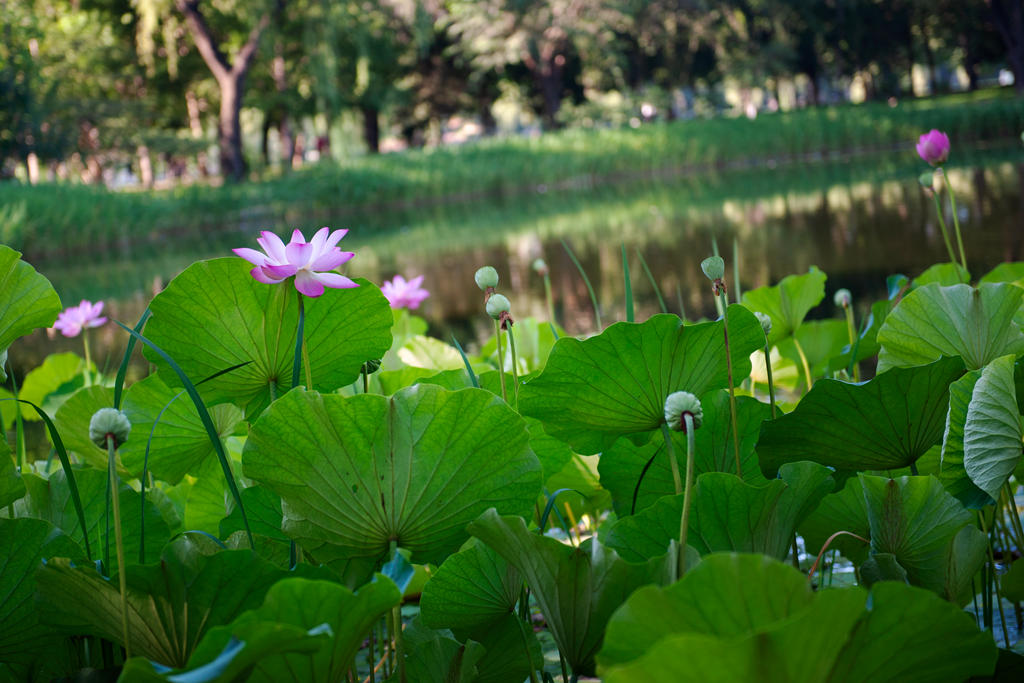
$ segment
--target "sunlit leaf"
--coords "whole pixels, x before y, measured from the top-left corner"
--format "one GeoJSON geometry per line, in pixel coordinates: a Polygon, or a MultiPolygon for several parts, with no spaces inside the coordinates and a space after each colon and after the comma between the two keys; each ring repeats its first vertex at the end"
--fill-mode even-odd
{"type": "Polygon", "coordinates": [[[761,312],[771,316],[772,328],[767,341],[772,345],[789,336],[800,327],[807,313],[823,299],[825,293],[824,286],[827,279],[826,274],[813,266],[807,274],[787,276],[776,285],[763,287],[745,292],[742,296],[742,303],[751,310],[761,312]]]}
{"type": "Polygon", "coordinates": [[[20,253],[4,245],[0,245],[0,350],[6,350],[14,340],[38,328],[52,326],[62,308],[60,299],[49,281],[30,265],[20,259],[20,253]]]}

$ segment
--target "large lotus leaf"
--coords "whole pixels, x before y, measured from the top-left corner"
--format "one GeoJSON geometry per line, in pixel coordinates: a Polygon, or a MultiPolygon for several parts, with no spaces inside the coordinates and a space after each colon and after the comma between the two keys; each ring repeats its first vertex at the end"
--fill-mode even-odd
{"type": "MultiPolygon", "coordinates": [[[[85,366],[84,360],[74,353],[66,352],[48,355],[40,366],[36,367],[27,374],[19,391],[19,398],[44,408],[51,416],[72,393],[84,384],[83,370],[85,366]],[[53,397],[48,402],[48,397],[53,397]]],[[[42,420],[31,406],[20,404],[23,419],[30,421],[42,420]]]]}
{"type": "MultiPolygon", "coordinates": [[[[402,683],[402,681],[413,681],[425,683],[472,683],[479,680],[477,666],[484,658],[485,650],[479,643],[471,640],[464,644],[455,639],[450,631],[430,629],[423,625],[419,618],[415,618],[406,625],[403,637],[405,650],[405,679],[397,672],[387,679],[388,683],[402,683]]],[[[505,680],[513,680],[509,675],[505,680]]]]}
{"type": "Polygon", "coordinates": [[[441,371],[462,369],[465,365],[457,349],[450,345],[438,339],[421,335],[417,335],[409,339],[397,352],[398,357],[406,366],[441,371]]]}
{"type": "MultiPolygon", "coordinates": [[[[244,611],[257,607],[272,584],[288,575],[248,550],[229,550],[210,555],[201,554],[185,539],[166,545],[158,564],[128,565],[126,574],[129,635],[133,652],[165,666],[181,668],[186,666],[194,648],[211,628],[228,623],[244,611]]],[[[36,573],[39,596],[38,608],[41,620],[69,633],[97,635],[124,646],[118,578],[106,579],[90,566],[78,566],[65,558],[54,558],[36,573]]]]}
{"type": "MultiPolygon", "coordinates": [[[[91,466],[105,471],[108,466],[108,454],[105,448],[98,447],[89,437],[89,424],[94,413],[102,408],[107,408],[113,405],[113,388],[100,386],[78,388],[58,409],[53,419],[56,428],[66,448],[79,456],[85,462],[91,466]]],[[[128,439],[146,439],[144,435],[132,433],[128,439]]],[[[119,465],[119,472],[123,477],[130,473],[119,465]]]]}
{"type": "Polygon", "coordinates": [[[981,375],[974,386],[964,426],[963,437],[964,468],[971,481],[994,500],[998,498],[999,489],[1005,484],[1020,462],[1022,453],[1022,433],[1021,418],[1016,407],[1016,390],[1014,382],[1014,356],[1004,356],[993,361],[983,368],[981,375]]]}
{"type": "MultiPolygon", "coordinates": [[[[870,528],[861,480],[856,477],[850,477],[839,491],[826,495],[815,510],[798,526],[799,532],[804,539],[807,552],[816,556],[828,538],[840,530],[867,539],[870,535],[870,528]]],[[[867,544],[851,536],[843,534],[838,536],[830,543],[829,548],[838,551],[859,566],[868,558],[869,548],[867,544]]]]}
{"type": "MultiPolygon", "coordinates": [[[[208,403],[234,402],[244,408],[247,418],[255,417],[270,403],[273,383],[279,396],[291,388],[298,311],[297,292],[286,284],[275,286],[256,282],[248,273],[250,267],[243,259],[223,258],[195,263],[176,277],[149,305],[153,316],[147,327],[147,337],[171,356],[194,382],[243,362],[248,365],[203,384],[200,391],[208,403]]],[[[391,344],[392,311],[380,291],[367,281],[361,280],[357,289],[327,289],[320,298],[306,299],[304,336],[308,348],[314,389],[331,392],[357,379],[363,362],[381,357],[391,344]]],[[[146,356],[157,365],[170,386],[179,384],[176,374],[166,372],[166,364],[147,347],[146,356]]]]}
{"type": "Polygon", "coordinates": [[[35,572],[41,561],[56,556],[65,556],[84,562],[85,555],[77,544],[46,521],[35,519],[0,519],[0,662],[27,664],[51,651],[55,640],[55,632],[40,622],[33,600],[36,587],[35,572]]]}
{"type": "Polygon", "coordinates": [[[1024,262],[1005,262],[998,265],[980,279],[980,283],[991,283],[1006,282],[1013,283],[1024,280],[1024,262]]]}
{"type": "MultiPolygon", "coordinates": [[[[70,493],[64,471],[60,469],[45,479],[28,473],[23,478],[28,490],[27,496],[16,503],[15,508],[18,515],[43,519],[64,531],[70,538],[84,547],[84,538],[70,493]]],[[[146,560],[152,562],[160,556],[160,549],[170,536],[170,530],[160,511],[147,499],[144,514],[139,493],[122,481],[119,488],[122,533],[126,557],[136,562],[139,555],[140,520],[144,519],[146,531],[146,560]]],[[[106,509],[105,501],[108,484],[107,472],[93,469],[75,469],[75,476],[87,525],[92,559],[100,559],[107,540],[106,509]]],[[[109,535],[111,571],[117,566],[112,516],[109,535]]]]}
{"type": "MultiPolygon", "coordinates": [[[[720,551],[754,552],[785,559],[797,527],[832,489],[834,482],[828,469],[814,463],[802,462],[785,465],[780,471],[780,479],[769,482],[764,486],[751,486],[731,474],[709,473],[698,477],[694,493],[687,542],[702,555],[720,551]]],[[[684,495],[666,497],[634,516],[622,518],[613,525],[606,535],[606,543],[629,561],[641,561],[666,553],[670,539],[678,539],[684,495]]]]}
{"type": "Polygon", "coordinates": [[[575,674],[593,674],[595,655],[601,647],[607,622],[614,610],[636,589],[648,583],[665,583],[675,562],[662,557],[645,564],[631,564],[621,559],[614,551],[603,546],[597,538],[590,539],[583,546],[576,548],[529,531],[521,517],[502,517],[492,508],[469,525],[470,532],[486,543],[523,574],[562,654],[570,664],[575,674]]]}
{"type": "Polygon", "coordinates": [[[934,591],[946,599],[962,605],[971,597],[963,592],[985,560],[984,534],[973,528],[958,539],[958,535],[974,520],[974,515],[944,489],[935,477],[904,477],[893,479],[860,474],[869,525],[872,554],[891,554],[907,574],[907,579],[911,584],[934,591]]]}
{"type": "Polygon", "coordinates": [[[26,491],[25,485],[15,464],[9,446],[1,430],[0,433],[0,508],[5,507],[23,496],[26,491]]]}
{"type": "Polygon", "coordinates": [[[188,530],[199,530],[217,536],[221,520],[232,513],[235,509],[234,499],[229,492],[219,462],[215,460],[208,460],[194,476],[190,475],[175,486],[166,490],[180,510],[184,528],[188,530]]]}
{"type": "MultiPolygon", "coordinates": [[[[601,485],[611,493],[617,515],[626,516],[649,507],[662,497],[675,494],[675,487],[662,433],[656,431],[647,443],[639,445],[626,438],[619,439],[600,456],[599,467],[601,485]]],[[[704,418],[702,426],[695,432],[695,478],[707,472],[736,472],[728,392],[718,389],[701,397],[704,418]]],[[[763,421],[770,418],[770,407],[753,398],[740,396],[736,400],[740,440],[741,467],[744,481],[755,484],[766,484],[754,451],[763,421]]],[[[681,432],[672,432],[673,448],[681,472],[686,471],[686,435],[681,432]]]]}
{"type": "Polygon", "coordinates": [[[277,401],[253,426],[243,454],[244,474],[281,496],[284,506],[284,531],[316,556],[382,558],[392,542],[412,552],[415,563],[439,563],[466,540],[465,525],[491,506],[511,514],[529,515],[541,487],[541,465],[530,451],[525,423],[501,399],[486,391],[474,389],[451,392],[429,385],[414,385],[390,397],[362,394],[348,398],[295,390],[277,401]]]}
{"type": "Polygon", "coordinates": [[[794,333],[800,326],[806,314],[824,298],[827,275],[813,266],[808,273],[800,275],[789,275],[776,285],[763,287],[745,292],[742,296],[742,303],[751,310],[761,312],[771,316],[772,328],[767,341],[771,346],[794,333]]]}
{"type": "MultiPolygon", "coordinates": [[[[664,419],[664,402],[669,394],[683,389],[699,396],[711,390],[727,387],[728,378],[722,321],[683,326],[675,315],[655,315],[644,323],[616,323],[598,335],[583,341],[565,337],[557,342],[542,373],[523,387],[519,397],[520,412],[542,421],[549,434],[565,441],[581,454],[594,454],[605,450],[620,436],[657,429],[664,419]]],[[[734,382],[738,384],[750,374],[750,353],[764,347],[764,334],[756,318],[742,306],[729,306],[729,340],[734,382]]]]}
{"type": "Polygon", "coordinates": [[[941,439],[948,402],[948,386],[963,373],[963,363],[957,358],[943,358],[928,365],[911,368],[895,368],[863,383],[854,384],[832,379],[820,379],[791,413],[763,424],[757,450],[765,474],[773,473],[782,463],[809,460],[844,470],[877,470],[896,469],[910,465],[941,439]]]}
{"type": "MultiPolygon", "coordinates": [[[[230,640],[214,658],[205,663],[191,665],[183,670],[176,670],[157,665],[142,657],[134,657],[126,662],[117,683],[180,683],[184,681],[191,683],[232,683],[236,681],[251,680],[250,673],[256,665],[273,656],[296,652],[305,653],[320,649],[329,636],[325,628],[319,627],[309,630],[274,622],[253,622],[239,628],[235,639],[230,640]]],[[[199,653],[200,646],[192,657],[192,661],[209,659],[208,652],[199,653]]]]}
{"type": "Polygon", "coordinates": [[[290,681],[297,683],[326,683],[343,679],[362,643],[373,625],[401,600],[401,595],[394,583],[378,574],[375,579],[355,593],[335,582],[302,578],[288,578],[280,580],[269,589],[261,606],[240,615],[229,624],[211,629],[202,639],[190,661],[190,666],[208,662],[234,638],[244,639],[245,634],[266,623],[275,623],[306,630],[328,625],[330,637],[320,642],[316,648],[304,652],[272,653],[255,664],[248,680],[252,683],[274,683],[290,681]]]}
{"type": "Polygon", "coordinates": [[[982,284],[977,289],[964,284],[945,287],[933,284],[915,289],[902,300],[890,314],[878,334],[878,340],[882,348],[879,354],[879,373],[889,368],[924,365],[944,356],[960,356],[970,370],[979,369],[999,356],[1024,353],[1024,333],[1012,323],[1014,316],[1020,308],[1024,291],[1015,285],[1003,284],[982,284]]]}
{"type": "Polygon", "coordinates": [[[14,340],[37,328],[52,326],[62,308],[60,299],[50,282],[30,265],[20,259],[20,253],[4,245],[0,245],[0,349],[6,350],[14,340]]]}
{"type": "Polygon", "coordinates": [[[941,450],[940,469],[937,476],[947,490],[969,508],[978,509],[993,503],[993,499],[972,482],[964,467],[964,429],[974,388],[981,375],[982,370],[974,370],[952,383],[949,388],[950,400],[941,450]]]}
{"type": "MultiPolygon", "coordinates": [[[[176,485],[185,474],[196,474],[204,462],[216,454],[208,434],[199,417],[194,404],[181,389],[169,389],[158,375],[152,375],[132,385],[125,393],[123,409],[132,423],[132,436],[120,449],[119,454],[125,468],[137,476],[142,474],[148,444],[149,450],[148,466],[154,477],[176,485]]],[[[232,404],[212,406],[209,412],[222,439],[232,434],[244,418],[241,411],[232,404]]]]}
{"type": "Polygon", "coordinates": [[[955,263],[948,262],[946,263],[938,263],[931,266],[914,279],[912,284],[914,288],[934,283],[944,286],[956,285],[970,281],[970,273],[960,265],[955,263]]]}
{"type": "Polygon", "coordinates": [[[979,631],[967,615],[925,591],[896,583],[880,583],[869,593],[856,587],[810,594],[803,576],[793,569],[774,562],[759,568],[751,562],[743,573],[728,570],[733,556],[712,556],[674,585],[660,590],[645,587],[632,596],[611,620],[606,647],[599,656],[607,683],[700,681],[727,682],[742,680],[775,682],[806,681],[841,682],[860,681],[957,681],[991,673],[996,661],[996,649],[990,636],[979,631]],[[764,594],[775,597],[777,605],[765,605],[764,594]]]}

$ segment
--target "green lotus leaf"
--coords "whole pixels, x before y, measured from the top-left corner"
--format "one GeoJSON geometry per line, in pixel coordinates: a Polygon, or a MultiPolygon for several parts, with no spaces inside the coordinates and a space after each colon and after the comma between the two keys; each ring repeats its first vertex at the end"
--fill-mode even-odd
{"type": "Polygon", "coordinates": [[[890,553],[905,571],[910,584],[934,591],[949,601],[962,605],[969,600],[970,580],[984,563],[986,546],[984,533],[970,526],[975,516],[944,489],[935,477],[903,477],[892,479],[860,474],[869,525],[872,554],[890,553]],[[964,528],[970,528],[963,537],[957,538],[964,528]]]}
{"type": "MultiPolygon", "coordinates": [[[[485,648],[479,643],[470,639],[464,644],[455,639],[449,630],[434,630],[423,625],[418,617],[410,621],[406,626],[403,637],[406,648],[405,661],[405,680],[426,683],[473,683],[479,681],[477,666],[484,660],[485,648]]],[[[401,679],[400,675],[396,674],[389,679],[389,683],[400,683],[401,679]]],[[[504,680],[509,681],[513,680],[507,671],[504,680]]]]}
{"type": "Polygon", "coordinates": [[[949,388],[950,402],[943,438],[939,471],[937,475],[945,488],[968,508],[979,509],[994,502],[989,496],[972,482],[964,467],[964,428],[974,388],[981,375],[982,370],[973,370],[952,383],[949,388]]]}
{"type": "MultiPolygon", "coordinates": [[[[52,416],[67,397],[84,384],[83,370],[85,366],[84,360],[75,354],[68,352],[48,355],[42,364],[27,374],[19,392],[19,398],[44,408],[52,416]],[[53,395],[53,400],[46,400],[53,395]]],[[[23,419],[29,421],[40,421],[41,419],[31,406],[20,404],[23,419]]]]}
{"type": "MultiPolygon", "coordinates": [[[[696,479],[687,542],[702,555],[720,551],[754,552],[785,560],[797,527],[832,489],[834,482],[828,469],[810,461],[784,465],[780,471],[780,479],[770,481],[763,486],[753,486],[728,473],[707,473],[696,479]]],[[[636,515],[618,520],[608,531],[605,542],[628,561],[641,561],[666,553],[670,540],[679,538],[683,494],[665,497],[636,515]]]]}
{"type": "Polygon", "coordinates": [[[1024,280],[1024,262],[1005,262],[999,264],[995,268],[981,278],[980,283],[995,283],[1004,282],[1013,283],[1024,280]]]}
{"type": "MultiPolygon", "coordinates": [[[[675,494],[674,482],[665,450],[664,438],[660,432],[653,434],[647,443],[638,445],[622,437],[602,454],[598,465],[602,486],[611,493],[617,515],[625,516],[633,513],[633,501],[636,494],[635,512],[653,505],[660,497],[675,494]]],[[[728,391],[717,390],[704,395],[701,399],[704,417],[702,426],[695,432],[695,478],[707,472],[726,472],[735,474],[736,470],[728,391]]],[[[740,396],[736,400],[739,429],[741,466],[744,481],[757,485],[768,483],[760,470],[754,450],[759,436],[762,422],[770,418],[770,407],[753,398],[740,396]]],[[[686,471],[686,436],[681,432],[672,432],[673,448],[681,472],[686,471]]]]}
{"type": "Polygon", "coordinates": [[[600,659],[604,679],[607,683],[709,681],[822,681],[828,683],[868,681],[925,683],[940,680],[963,680],[992,673],[998,654],[990,636],[979,631],[969,616],[926,591],[893,582],[878,583],[869,593],[857,587],[811,593],[804,576],[790,567],[756,556],[713,555],[675,584],[663,589],[647,587],[636,592],[612,618],[600,659]]]}
{"type": "MultiPolygon", "coordinates": [[[[118,451],[124,467],[137,476],[141,474],[146,456],[147,444],[149,448],[148,466],[154,477],[172,484],[178,483],[185,474],[196,474],[207,459],[216,454],[209,437],[199,417],[194,404],[182,390],[168,388],[159,375],[152,375],[134,384],[125,392],[123,409],[132,423],[132,436],[118,451]]],[[[243,420],[242,412],[233,405],[226,404],[210,407],[210,414],[222,439],[232,434],[243,420]]]]}
{"type": "MultiPolygon", "coordinates": [[[[844,531],[866,539],[870,537],[870,529],[861,480],[857,477],[849,477],[841,489],[824,497],[818,506],[798,527],[799,532],[804,539],[806,551],[812,555],[817,555],[826,541],[837,531],[844,531]]],[[[837,536],[831,541],[829,548],[838,551],[859,566],[869,558],[869,546],[864,542],[846,534],[837,536]]]]}
{"type": "Polygon", "coordinates": [[[963,364],[958,358],[944,358],[926,365],[912,368],[895,368],[863,383],[855,384],[827,378],[818,381],[791,413],[763,424],[757,447],[762,469],[772,475],[782,463],[809,460],[844,470],[883,470],[907,467],[941,439],[949,399],[947,387],[963,373],[963,364]]]}
{"type": "Polygon", "coordinates": [[[85,561],[85,554],[75,542],[46,521],[37,519],[0,519],[0,662],[28,664],[54,651],[56,636],[54,630],[41,623],[33,599],[36,589],[35,572],[41,561],[57,556],[73,558],[77,561],[85,561]]]}
{"type": "Polygon", "coordinates": [[[780,340],[778,347],[780,355],[795,364],[801,382],[803,382],[803,366],[795,344],[798,342],[807,359],[813,378],[819,378],[825,375],[832,359],[842,354],[843,349],[849,345],[849,335],[847,323],[841,320],[822,320],[803,323],[792,336],[780,340]]]}
{"type": "MultiPolygon", "coordinates": [[[[283,517],[281,500],[279,496],[261,486],[252,486],[241,490],[240,494],[252,532],[278,540],[285,541],[289,540],[282,530],[283,517]]],[[[220,538],[226,538],[235,532],[245,530],[240,510],[236,506],[219,524],[219,534],[220,538]]]]}
{"type": "Polygon", "coordinates": [[[561,652],[577,675],[592,675],[594,668],[594,658],[605,636],[605,626],[613,611],[638,587],[652,583],[665,583],[676,561],[662,557],[645,564],[631,564],[621,559],[616,552],[602,545],[597,538],[590,539],[578,549],[529,531],[521,517],[501,516],[492,508],[469,525],[470,532],[493,549],[524,576],[561,652]]]}
{"type": "Polygon", "coordinates": [[[788,275],[775,286],[766,286],[745,292],[742,296],[742,303],[751,310],[761,312],[770,316],[772,320],[772,328],[767,340],[770,345],[774,345],[783,339],[792,335],[801,325],[807,313],[824,298],[827,275],[813,266],[808,273],[800,275],[788,275]]]}
{"type": "MultiPolygon", "coordinates": [[[[165,546],[158,564],[128,565],[126,573],[129,636],[133,653],[168,667],[184,668],[196,646],[210,629],[230,622],[240,614],[259,605],[270,586],[288,575],[247,550],[222,551],[212,555],[202,555],[184,538],[165,546]]],[[[123,645],[119,581],[115,578],[106,579],[90,566],[77,566],[68,559],[54,558],[36,573],[39,596],[38,608],[41,620],[71,634],[92,634],[123,645]]]]}
{"type": "MultiPolygon", "coordinates": [[[[84,538],[72,500],[64,471],[59,469],[47,479],[31,474],[22,475],[28,491],[27,496],[14,504],[17,515],[46,520],[63,531],[74,541],[84,547],[84,538]]],[[[156,561],[160,555],[160,549],[170,537],[170,530],[163,516],[151,500],[147,500],[144,514],[139,493],[122,480],[119,489],[122,533],[126,557],[135,562],[139,558],[141,521],[145,521],[146,547],[145,561],[156,561]]],[[[107,541],[106,508],[105,500],[108,486],[107,471],[91,469],[75,469],[75,478],[82,502],[93,559],[100,559],[107,541]]],[[[117,565],[116,553],[111,550],[110,557],[111,572],[117,565]]],[[[111,549],[115,547],[114,531],[111,525],[109,542],[111,549]]]]}
{"type": "MultiPolygon", "coordinates": [[[[657,429],[664,420],[664,400],[673,391],[684,390],[699,396],[711,390],[726,387],[728,382],[722,321],[683,326],[675,315],[655,315],[644,323],[615,323],[600,334],[583,341],[565,337],[557,342],[542,373],[524,386],[519,395],[519,411],[542,421],[547,432],[571,445],[576,452],[587,455],[600,452],[611,446],[618,437],[657,429]]],[[[738,385],[750,372],[750,353],[764,347],[764,334],[755,316],[742,306],[729,306],[729,339],[734,381],[738,385]]]]}
{"type": "Polygon", "coordinates": [[[22,497],[26,492],[25,485],[16,466],[5,437],[0,432],[0,508],[5,507],[22,497]]]}
{"type": "Polygon", "coordinates": [[[328,634],[313,647],[301,652],[269,652],[253,664],[247,681],[251,683],[326,683],[343,679],[362,643],[373,625],[401,600],[401,596],[393,582],[378,574],[375,579],[355,593],[335,582],[302,578],[283,578],[269,588],[261,606],[240,615],[229,624],[210,629],[196,648],[190,660],[190,668],[209,661],[235,638],[246,640],[246,634],[257,632],[266,624],[286,626],[305,632],[316,630],[328,634]]]}
{"type": "Polygon", "coordinates": [[[438,564],[466,540],[465,525],[491,506],[511,514],[529,515],[541,487],[541,466],[529,449],[525,424],[500,398],[477,388],[453,392],[422,383],[402,390],[391,397],[363,394],[347,397],[294,390],[277,401],[253,426],[243,454],[244,474],[280,496],[284,506],[284,532],[322,560],[346,558],[383,558],[392,543],[412,552],[412,562],[438,564]]]}
{"type": "MultiPolygon", "coordinates": [[[[153,316],[147,327],[146,336],[170,355],[194,382],[240,363],[250,364],[203,384],[200,390],[207,403],[233,402],[244,408],[247,418],[255,417],[270,403],[272,394],[282,395],[291,388],[298,309],[296,290],[288,285],[274,286],[256,282],[248,273],[250,266],[242,259],[224,258],[197,262],[178,275],[149,305],[153,316]]],[[[355,289],[327,289],[319,299],[305,299],[305,335],[315,390],[332,391],[353,382],[359,375],[363,361],[382,357],[391,345],[392,312],[381,292],[367,281],[357,280],[361,286],[355,289]]],[[[174,373],[168,373],[165,362],[148,347],[144,354],[162,370],[161,374],[171,387],[181,384],[174,373]]]]}
{"type": "Polygon", "coordinates": [[[16,418],[16,413],[20,408],[20,404],[13,402],[13,393],[0,386],[0,432],[6,432],[14,422],[16,418]]]}
{"type": "Polygon", "coordinates": [[[230,515],[235,509],[234,501],[227,488],[222,469],[216,460],[207,460],[194,475],[184,479],[169,491],[181,507],[184,528],[188,530],[199,530],[218,536],[221,520],[230,515]]]}
{"type": "Polygon", "coordinates": [[[973,288],[964,284],[945,287],[933,284],[915,289],[902,300],[889,315],[878,334],[881,347],[878,370],[882,372],[892,367],[907,367],[928,364],[942,356],[960,356],[969,370],[979,369],[994,359],[1007,354],[1018,355],[1024,352],[1024,333],[1012,322],[1021,305],[1024,290],[1013,285],[992,283],[973,288]]]}
{"type": "Polygon", "coordinates": [[[930,284],[935,283],[941,286],[950,286],[963,283],[970,281],[970,273],[959,264],[946,262],[934,264],[928,268],[913,280],[913,287],[919,287],[930,284]]]}
{"type": "Polygon", "coordinates": [[[1014,377],[1014,357],[1009,355],[994,360],[984,367],[973,389],[963,430],[963,465],[971,481],[994,500],[998,498],[1000,488],[1005,484],[1020,462],[1022,453],[1022,432],[1021,417],[1017,411],[1014,377]]]}
{"type": "MultiPolygon", "coordinates": [[[[67,450],[76,454],[86,463],[96,468],[106,471],[108,464],[108,454],[105,448],[98,446],[89,437],[89,424],[94,413],[102,408],[107,408],[113,405],[113,388],[100,386],[78,388],[60,407],[52,419],[67,450]]],[[[119,475],[128,476],[129,472],[124,467],[119,465],[119,475]]],[[[128,439],[137,439],[142,436],[133,432],[128,439]]]]}
{"type": "Polygon", "coordinates": [[[398,358],[407,366],[438,371],[463,369],[464,365],[460,354],[454,347],[438,339],[421,335],[416,335],[409,339],[397,352],[398,358]]]}
{"type": "MultiPolygon", "coordinates": [[[[308,630],[274,622],[252,622],[238,628],[236,638],[229,640],[222,650],[209,662],[202,664],[192,664],[184,670],[167,669],[141,657],[134,657],[126,662],[118,679],[119,683],[179,683],[184,680],[193,683],[231,683],[242,680],[252,680],[250,672],[268,658],[288,653],[306,653],[320,649],[329,636],[325,628],[318,627],[308,630]]],[[[189,662],[208,659],[208,653],[197,650],[189,662]]]]}
{"type": "Polygon", "coordinates": [[[20,259],[20,253],[4,245],[0,245],[0,349],[6,350],[14,340],[38,328],[52,326],[62,308],[60,299],[50,282],[30,265],[20,259]]]}

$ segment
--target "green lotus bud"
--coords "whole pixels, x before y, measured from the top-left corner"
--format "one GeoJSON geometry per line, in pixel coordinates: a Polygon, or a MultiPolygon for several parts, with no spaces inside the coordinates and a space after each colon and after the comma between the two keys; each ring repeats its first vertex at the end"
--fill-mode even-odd
{"type": "Polygon", "coordinates": [[[679,391],[671,394],[667,397],[664,407],[664,414],[667,425],[674,431],[686,431],[685,415],[691,414],[695,430],[701,426],[703,417],[701,402],[694,394],[684,391],[679,391]]]}
{"type": "Polygon", "coordinates": [[[490,317],[497,320],[501,318],[502,313],[509,313],[511,306],[508,298],[500,294],[493,294],[488,300],[486,304],[486,311],[490,317]]]}
{"type": "Polygon", "coordinates": [[[114,408],[101,408],[91,417],[89,428],[89,436],[92,441],[102,448],[106,448],[108,435],[113,435],[115,447],[119,446],[127,440],[131,430],[131,423],[123,412],[114,408]]]}
{"type": "Polygon", "coordinates": [[[722,279],[725,273],[725,264],[723,258],[716,256],[712,256],[701,261],[701,268],[704,273],[710,280],[714,281],[722,279]]]}
{"type": "Polygon", "coordinates": [[[770,335],[772,327],[772,322],[771,318],[768,314],[758,311],[753,313],[760,323],[763,331],[766,336],[770,335]]]}
{"type": "Polygon", "coordinates": [[[934,189],[935,174],[933,170],[927,170],[919,175],[918,181],[922,188],[930,191],[934,189]]]}
{"type": "Polygon", "coordinates": [[[7,376],[5,367],[7,362],[8,350],[4,348],[0,353],[0,383],[7,381],[7,376]]]}
{"type": "Polygon", "coordinates": [[[372,374],[380,369],[382,363],[382,359],[372,359],[374,360],[369,360],[363,363],[361,369],[361,373],[368,375],[372,374]]]}
{"type": "Polygon", "coordinates": [[[487,291],[488,288],[494,288],[498,285],[499,279],[497,271],[492,266],[484,266],[477,270],[474,276],[475,281],[478,287],[483,291],[487,291]]]}
{"type": "Polygon", "coordinates": [[[851,305],[852,299],[851,293],[847,288],[843,288],[836,291],[834,295],[834,302],[837,307],[845,308],[851,305]]]}
{"type": "Polygon", "coordinates": [[[544,276],[548,274],[548,267],[545,261],[541,258],[537,258],[532,265],[533,270],[540,275],[544,276]]]}

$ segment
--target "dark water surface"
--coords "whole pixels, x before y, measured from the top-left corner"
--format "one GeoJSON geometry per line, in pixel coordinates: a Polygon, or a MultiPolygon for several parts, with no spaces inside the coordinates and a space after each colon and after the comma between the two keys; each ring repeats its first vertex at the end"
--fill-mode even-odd
{"type": "MultiPolygon", "coordinates": [[[[264,225],[240,218],[234,225],[184,227],[173,235],[159,235],[104,253],[76,255],[72,262],[33,263],[53,283],[67,306],[83,298],[106,300],[109,316],[133,324],[155,291],[194,260],[231,255],[230,247],[253,246],[259,229],[272,229],[285,237],[296,226],[309,235],[322,224],[351,230],[340,246],[356,252],[345,273],[379,282],[399,273],[408,278],[422,273],[432,295],[418,312],[429,320],[432,333],[446,336],[452,330],[471,344],[490,330],[472,274],[482,265],[494,265],[501,275],[500,290],[512,299],[514,315],[546,318],[542,281],[530,268],[535,258],[543,257],[550,267],[558,318],[571,334],[594,331],[594,318],[586,288],[561,243],[564,239],[578,255],[598,294],[605,325],[625,317],[622,245],[626,245],[638,320],[659,311],[658,300],[637,254],[642,253],[671,311],[697,317],[714,311],[709,286],[698,266],[717,242],[733,281],[733,243],[739,246],[740,284],[744,291],[817,266],[828,274],[826,305],[837,288],[850,288],[860,310],[884,294],[887,274],[916,275],[932,263],[947,260],[933,205],[917,184],[922,163],[906,154],[893,158],[878,158],[665,179],[627,178],[610,186],[588,187],[584,180],[572,192],[537,186],[530,193],[470,203],[437,202],[370,212],[341,211],[331,215],[312,215],[305,225],[264,225]]],[[[951,170],[969,264],[975,279],[1002,261],[1024,260],[1024,150],[1015,149],[977,154],[951,170]]],[[[38,332],[12,346],[11,359],[20,375],[57,350],[81,351],[81,340],[50,339],[38,332]]],[[[97,364],[115,366],[126,338],[114,325],[92,332],[97,364]]]]}

